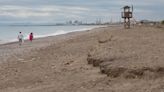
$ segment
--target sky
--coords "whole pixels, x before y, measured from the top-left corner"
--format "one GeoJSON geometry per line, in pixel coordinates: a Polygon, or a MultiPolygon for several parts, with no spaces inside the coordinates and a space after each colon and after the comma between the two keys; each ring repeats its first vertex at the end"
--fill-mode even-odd
{"type": "Polygon", "coordinates": [[[129,6],[133,5],[134,9],[134,19],[137,20],[141,20],[145,19],[150,20],[159,21],[164,19],[164,0],[0,0],[0,22],[23,23],[63,23],[70,20],[77,20],[85,22],[95,22],[95,21],[100,19],[104,22],[108,22],[112,21],[114,22],[122,20],[121,17],[122,7],[126,5],[130,5],[129,6]]]}

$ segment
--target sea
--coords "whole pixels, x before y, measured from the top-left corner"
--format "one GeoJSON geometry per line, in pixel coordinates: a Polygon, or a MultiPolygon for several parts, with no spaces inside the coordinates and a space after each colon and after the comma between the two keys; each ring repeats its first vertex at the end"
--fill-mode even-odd
{"type": "Polygon", "coordinates": [[[33,33],[35,38],[41,38],[45,37],[58,35],[63,34],[69,33],[72,32],[80,31],[91,30],[91,29],[100,27],[101,26],[89,25],[85,26],[83,25],[79,25],[81,26],[77,25],[76,26],[74,25],[69,25],[65,26],[0,26],[0,44],[3,44],[17,41],[17,37],[20,31],[21,33],[22,31],[23,36],[24,34],[24,39],[28,39],[28,37],[31,32],[33,33]]]}

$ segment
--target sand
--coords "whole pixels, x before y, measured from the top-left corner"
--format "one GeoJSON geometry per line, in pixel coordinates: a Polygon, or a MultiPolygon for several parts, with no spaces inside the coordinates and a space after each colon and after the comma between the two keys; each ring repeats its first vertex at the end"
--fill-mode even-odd
{"type": "Polygon", "coordinates": [[[146,26],[137,26],[130,29],[125,29],[121,26],[115,26],[111,27],[103,27],[81,32],[76,32],[63,35],[56,36],[36,39],[32,42],[27,41],[20,47],[17,42],[3,45],[0,45],[0,92],[164,92],[164,55],[163,57],[164,49],[164,27],[146,26]],[[102,73],[101,68],[105,69],[106,73],[102,73]],[[97,64],[98,68],[91,65],[91,64],[97,64]],[[88,64],[91,60],[93,63],[88,64]],[[99,62],[98,64],[94,62],[99,62]]]}

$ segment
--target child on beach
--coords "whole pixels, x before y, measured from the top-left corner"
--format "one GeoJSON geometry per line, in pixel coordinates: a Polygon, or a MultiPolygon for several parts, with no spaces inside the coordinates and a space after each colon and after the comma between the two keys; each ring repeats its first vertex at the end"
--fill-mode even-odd
{"type": "Polygon", "coordinates": [[[32,43],[33,37],[33,33],[30,33],[29,38],[29,39],[32,43]]]}
{"type": "Polygon", "coordinates": [[[22,45],[23,41],[23,35],[20,31],[18,36],[19,44],[20,45],[22,45]]]}

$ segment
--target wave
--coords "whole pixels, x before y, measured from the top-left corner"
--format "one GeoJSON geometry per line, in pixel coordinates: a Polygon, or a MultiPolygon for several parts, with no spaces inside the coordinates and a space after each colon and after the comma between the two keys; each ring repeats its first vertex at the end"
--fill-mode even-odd
{"type": "Polygon", "coordinates": [[[52,33],[44,35],[35,35],[35,38],[41,38],[51,36],[53,36],[65,34],[73,32],[84,31],[91,30],[95,28],[99,28],[97,27],[93,27],[91,28],[85,28],[73,30],[68,31],[62,30],[58,30],[54,33],[52,33]]]}
{"type": "MultiPolygon", "coordinates": [[[[34,33],[34,38],[37,39],[38,38],[42,38],[52,36],[60,35],[69,33],[73,32],[84,31],[91,30],[95,28],[103,27],[105,26],[91,26],[88,28],[82,28],[71,30],[66,30],[68,29],[62,30],[56,30],[55,32],[46,34],[36,35],[34,33]]],[[[0,40],[0,44],[4,44],[9,43],[16,42],[19,40],[15,38],[15,39],[6,40],[4,41],[5,40],[0,40]]],[[[28,34],[26,34],[25,33],[24,40],[28,40],[28,34]]]]}

